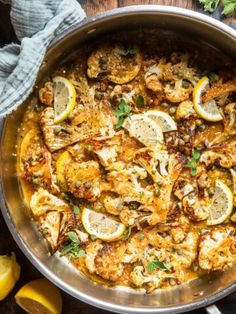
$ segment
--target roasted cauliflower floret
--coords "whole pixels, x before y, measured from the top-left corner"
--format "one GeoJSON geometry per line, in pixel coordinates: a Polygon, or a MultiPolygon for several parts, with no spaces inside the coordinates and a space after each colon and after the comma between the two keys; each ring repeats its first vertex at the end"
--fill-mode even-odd
{"type": "Polygon", "coordinates": [[[178,105],[178,107],[176,111],[176,118],[177,120],[188,119],[190,116],[197,117],[196,113],[194,109],[192,101],[186,100],[182,102],[178,105]]]}
{"type": "Polygon", "coordinates": [[[119,135],[115,135],[114,137],[101,139],[99,138],[92,139],[89,143],[90,151],[94,153],[98,156],[100,163],[105,167],[111,166],[116,160],[119,153],[120,153],[121,149],[121,138],[119,135]]]}
{"type": "Polygon", "coordinates": [[[153,192],[150,191],[142,187],[139,181],[147,177],[147,172],[142,168],[135,165],[127,165],[126,169],[116,170],[110,171],[107,176],[107,180],[110,182],[112,191],[122,196],[125,202],[129,202],[136,201],[142,203],[146,203],[153,196],[153,192]]]}
{"type": "Polygon", "coordinates": [[[156,93],[157,92],[162,92],[164,87],[161,82],[160,80],[163,78],[163,74],[165,70],[166,62],[164,58],[161,58],[158,64],[155,63],[150,66],[145,68],[145,74],[144,76],[146,87],[156,93]]]}
{"type": "Polygon", "coordinates": [[[103,204],[107,212],[114,215],[119,215],[123,207],[123,199],[119,197],[113,197],[109,195],[106,195],[103,200],[103,204]]]}
{"type": "Polygon", "coordinates": [[[59,236],[64,233],[72,217],[72,212],[69,205],[65,202],[59,198],[50,193],[46,190],[41,188],[36,192],[34,193],[31,199],[30,203],[30,207],[35,217],[38,221],[41,230],[44,235],[50,244],[53,250],[57,249],[59,242],[59,236]]]}
{"type": "Polygon", "coordinates": [[[232,266],[235,261],[236,254],[235,249],[236,242],[235,233],[235,228],[228,226],[223,227],[219,226],[220,227],[215,227],[203,234],[200,239],[199,250],[199,258],[198,256],[199,265],[202,269],[207,270],[213,271],[220,270],[224,270],[232,266]]]}
{"type": "Polygon", "coordinates": [[[31,129],[25,135],[21,144],[20,155],[20,166],[21,174],[22,178],[34,184],[34,185],[43,187],[48,189],[54,192],[60,191],[56,184],[56,178],[52,166],[52,157],[46,146],[44,145],[40,131],[37,129],[31,129]]]}
{"type": "Polygon", "coordinates": [[[201,198],[194,192],[192,192],[183,198],[183,205],[184,211],[188,216],[190,220],[196,221],[200,221],[205,220],[208,218],[209,214],[209,210],[212,202],[210,198],[209,197],[205,195],[205,196],[201,198]]]}
{"type": "Polygon", "coordinates": [[[112,281],[117,281],[123,274],[124,269],[124,265],[122,261],[124,254],[126,250],[126,243],[122,241],[123,242],[119,242],[112,244],[107,244],[103,246],[103,247],[98,253],[95,257],[94,261],[95,269],[96,274],[97,274],[103,278],[112,281]]]}
{"type": "Polygon", "coordinates": [[[180,200],[182,200],[185,196],[194,191],[194,186],[187,180],[183,178],[180,178],[180,179],[176,181],[174,188],[174,195],[180,200]]]}
{"type": "Polygon", "coordinates": [[[41,102],[42,103],[47,106],[51,106],[53,104],[54,98],[54,92],[53,83],[51,82],[46,82],[44,86],[39,91],[39,98],[41,102]]]}
{"type": "Polygon", "coordinates": [[[127,249],[124,256],[123,257],[123,262],[126,263],[134,263],[138,261],[141,261],[143,254],[144,250],[147,246],[149,242],[148,241],[144,233],[140,231],[131,235],[127,244],[127,249]]]}
{"type": "Polygon", "coordinates": [[[134,46],[127,49],[123,46],[118,44],[112,43],[114,44],[104,44],[100,46],[95,50],[91,54],[87,61],[88,67],[87,73],[90,78],[96,78],[100,75],[105,76],[109,80],[117,84],[124,84],[134,79],[140,70],[142,57],[138,47],[134,46]]]}
{"type": "Polygon", "coordinates": [[[92,161],[83,162],[77,163],[79,162],[72,162],[66,165],[65,170],[65,176],[67,184],[68,190],[76,197],[80,198],[84,198],[90,201],[95,201],[99,197],[101,193],[99,179],[100,181],[101,174],[99,165],[96,161],[90,160],[92,161]]]}
{"type": "Polygon", "coordinates": [[[224,95],[228,93],[236,91],[236,79],[233,79],[235,80],[224,82],[226,83],[222,83],[222,81],[219,81],[214,84],[208,89],[203,97],[203,102],[206,102],[212,99],[219,98],[224,95]]]}
{"type": "Polygon", "coordinates": [[[46,108],[42,113],[40,123],[44,136],[45,142],[50,151],[53,152],[60,149],[79,141],[83,140],[89,137],[90,135],[89,133],[83,132],[83,129],[71,125],[66,122],[63,122],[59,124],[54,124],[54,112],[53,108],[46,108]]]}
{"type": "Polygon", "coordinates": [[[223,142],[217,145],[215,145],[211,147],[206,151],[201,154],[200,162],[202,162],[207,166],[215,164],[215,165],[220,166],[224,168],[231,168],[235,166],[236,166],[236,142],[231,140],[227,142],[223,142]]]}
{"type": "Polygon", "coordinates": [[[158,149],[154,148],[146,147],[147,148],[142,148],[140,149],[136,152],[134,162],[138,163],[141,167],[145,168],[146,170],[150,175],[155,183],[161,183],[164,179],[164,177],[168,175],[167,168],[169,156],[167,151],[163,148],[158,149]]]}
{"type": "Polygon", "coordinates": [[[197,257],[198,247],[199,235],[195,232],[189,232],[186,237],[184,241],[178,244],[175,244],[173,247],[174,252],[175,252],[172,256],[172,260],[171,265],[176,271],[189,268],[193,262],[194,262],[197,257]]]}
{"type": "Polygon", "coordinates": [[[95,273],[96,269],[95,262],[95,258],[98,253],[103,247],[103,246],[100,240],[95,240],[97,241],[90,242],[86,247],[86,251],[85,264],[88,269],[90,273],[95,273]]]}
{"type": "Polygon", "coordinates": [[[181,78],[174,83],[174,85],[170,84],[166,84],[164,90],[167,100],[168,100],[173,103],[183,102],[184,101],[188,99],[193,89],[193,87],[188,82],[184,82],[181,78]]]}
{"type": "Polygon", "coordinates": [[[146,215],[145,214],[136,210],[128,209],[123,209],[120,213],[119,215],[121,222],[127,226],[133,226],[138,223],[140,219],[138,218],[141,218],[146,215]]]}

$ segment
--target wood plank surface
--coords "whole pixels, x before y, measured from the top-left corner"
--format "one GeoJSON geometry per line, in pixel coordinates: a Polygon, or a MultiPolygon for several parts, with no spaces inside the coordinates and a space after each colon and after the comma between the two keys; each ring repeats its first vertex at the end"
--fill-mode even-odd
{"type": "MultiPolygon", "coordinates": [[[[17,246],[8,230],[0,212],[0,254],[6,254],[12,251],[16,252],[17,258],[22,267],[21,277],[15,288],[9,296],[4,301],[0,302],[0,314],[21,314],[26,313],[18,307],[14,301],[14,294],[23,284],[31,280],[42,276],[32,265],[28,259],[23,254],[17,246]]],[[[196,0],[79,0],[89,17],[90,16],[103,12],[107,10],[125,6],[143,4],[158,4],[176,6],[196,10],[202,12],[202,9],[196,0]]],[[[109,312],[95,308],[80,301],[63,292],[62,291],[63,299],[63,314],[108,314],[109,312]]],[[[16,40],[15,34],[10,22],[9,6],[5,5],[0,2],[0,46],[16,40]]],[[[222,310],[223,314],[236,314],[235,305],[235,295],[231,295],[231,296],[218,303],[222,310]]],[[[235,16],[226,20],[230,24],[234,24],[236,20],[235,16]]],[[[202,309],[194,311],[190,314],[202,314],[206,312],[202,309]]],[[[220,18],[219,13],[216,13],[215,17],[220,18]]]]}

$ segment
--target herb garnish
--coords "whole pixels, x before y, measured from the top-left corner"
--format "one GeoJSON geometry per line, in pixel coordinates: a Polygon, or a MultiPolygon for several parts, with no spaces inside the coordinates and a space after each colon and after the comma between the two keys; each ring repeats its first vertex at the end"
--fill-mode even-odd
{"type": "Polygon", "coordinates": [[[119,119],[117,125],[116,123],[116,127],[117,129],[121,127],[123,124],[126,117],[130,117],[131,107],[127,104],[126,103],[124,99],[121,99],[120,103],[119,104],[118,109],[115,110],[114,113],[119,119]]]}
{"type": "Polygon", "coordinates": [[[120,55],[126,56],[131,55],[132,55],[136,54],[136,50],[134,46],[129,45],[126,49],[125,46],[123,51],[120,51],[120,55]]]}
{"type": "Polygon", "coordinates": [[[200,3],[203,4],[204,8],[204,11],[211,13],[213,13],[217,8],[220,2],[222,3],[223,7],[222,15],[229,15],[233,14],[233,13],[236,9],[236,0],[199,0],[200,3]]]}
{"type": "Polygon", "coordinates": [[[71,201],[72,197],[72,195],[68,193],[64,193],[64,197],[67,201],[71,201]]]}
{"type": "Polygon", "coordinates": [[[73,207],[73,211],[75,215],[79,215],[80,213],[80,207],[79,207],[75,205],[73,207]]]}
{"type": "Polygon", "coordinates": [[[153,260],[153,261],[148,264],[148,271],[152,273],[155,269],[155,268],[159,269],[163,269],[169,271],[170,271],[170,267],[166,264],[156,259],[153,260]]]}
{"type": "Polygon", "coordinates": [[[139,107],[141,107],[145,105],[144,97],[141,95],[139,95],[136,100],[136,105],[139,107]]]}
{"type": "Polygon", "coordinates": [[[210,82],[215,82],[219,80],[219,75],[213,72],[209,71],[204,71],[202,74],[202,76],[207,76],[209,78],[210,82]]]}
{"type": "Polygon", "coordinates": [[[124,240],[126,240],[130,237],[132,228],[129,226],[129,227],[125,232],[122,238],[124,240]]]}
{"type": "Polygon", "coordinates": [[[80,241],[76,232],[72,231],[71,231],[67,233],[68,238],[71,240],[71,243],[66,246],[61,250],[60,255],[60,256],[64,256],[64,255],[69,253],[69,257],[72,259],[77,257],[78,256],[82,256],[86,255],[85,251],[80,247],[79,248],[80,241]]]}
{"type": "Polygon", "coordinates": [[[193,153],[192,155],[192,159],[186,162],[185,167],[188,167],[192,169],[190,171],[191,175],[195,176],[197,172],[196,166],[197,168],[197,163],[199,162],[200,156],[201,156],[200,151],[195,148],[193,153]]]}

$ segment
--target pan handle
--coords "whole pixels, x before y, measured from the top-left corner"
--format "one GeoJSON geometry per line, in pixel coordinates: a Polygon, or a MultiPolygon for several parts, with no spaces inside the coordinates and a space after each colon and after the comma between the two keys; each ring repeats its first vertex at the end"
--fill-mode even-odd
{"type": "Polygon", "coordinates": [[[213,305],[210,305],[206,307],[205,308],[206,312],[209,314],[222,314],[219,310],[217,306],[215,304],[211,304],[213,305]]]}

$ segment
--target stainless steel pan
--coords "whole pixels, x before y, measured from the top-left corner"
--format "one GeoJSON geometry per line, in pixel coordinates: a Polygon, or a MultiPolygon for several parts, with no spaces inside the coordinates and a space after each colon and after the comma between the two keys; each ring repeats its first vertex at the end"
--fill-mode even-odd
{"type": "MultiPolygon", "coordinates": [[[[18,181],[16,169],[16,136],[26,104],[22,104],[17,110],[1,122],[1,167],[0,206],[5,220],[15,240],[24,253],[40,272],[62,289],[77,298],[94,306],[120,313],[180,313],[211,304],[236,290],[236,266],[231,270],[221,273],[215,273],[171,290],[161,291],[148,295],[138,293],[134,291],[114,288],[106,288],[95,284],[64,263],[61,259],[56,256],[49,257],[46,243],[37,230],[24,204],[18,181]]],[[[92,18],[88,19],[73,27],[54,41],[48,52],[39,74],[38,81],[48,73],[53,66],[73,51],[79,48],[85,40],[90,40],[99,35],[121,29],[129,29],[135,27],[150,27],[158,31],[167,30],[174,31],[190,37],[199,42],[205,42],[212,47],[220,50],[233,58],[236,56],[236,31],[218,21],[195,12],[173,7],[148,5],[150,6],[136,6],[113,10],[92,18]]]]}

